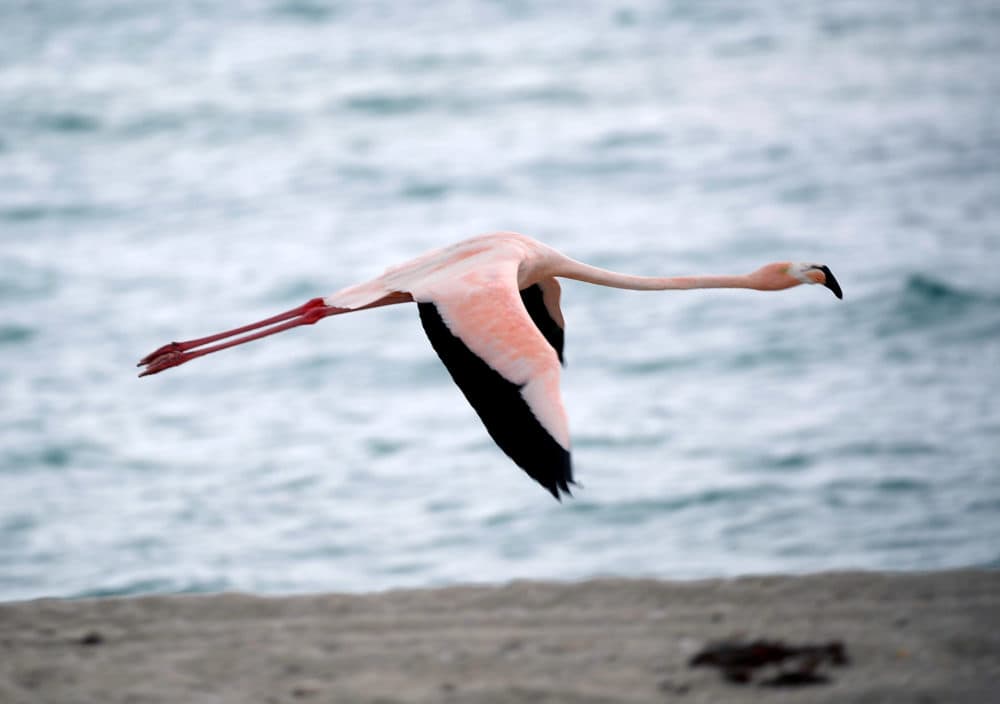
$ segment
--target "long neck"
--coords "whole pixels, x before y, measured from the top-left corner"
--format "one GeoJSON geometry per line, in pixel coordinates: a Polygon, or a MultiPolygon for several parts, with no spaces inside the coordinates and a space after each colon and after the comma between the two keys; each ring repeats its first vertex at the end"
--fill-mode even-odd
{"type": "Polygon", "coordinates": [[[755,288],[751,275],[712,275],[669,277],[652,277],[623,274],[595,267],[567,258],[560,265],[555,275],[599,285],[632,290],[674,290],[720,288],[755,288]]]}

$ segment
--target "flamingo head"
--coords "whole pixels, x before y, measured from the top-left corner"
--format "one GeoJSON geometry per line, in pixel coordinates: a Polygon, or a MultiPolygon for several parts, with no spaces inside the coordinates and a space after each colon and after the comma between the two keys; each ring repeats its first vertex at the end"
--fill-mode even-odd
{"type": "Polygon", "coordinates": [[[751,274],[750,278],[754,288],[761,290],[781,290],[804,284],[820,284],[830,289],[838,299],[843,299],[843,294],[839,283],[830,269],[825,265],[810,263],[779,262],[766,265],[751,274]]]}

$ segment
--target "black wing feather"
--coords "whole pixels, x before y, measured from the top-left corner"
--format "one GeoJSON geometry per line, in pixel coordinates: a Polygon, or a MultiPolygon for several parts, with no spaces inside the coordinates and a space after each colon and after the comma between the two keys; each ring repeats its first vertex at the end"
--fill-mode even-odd
{"type": "Polygon", "coordinates": [[[560,363],[565,365],[563,352],[565,335],[563,330],[551,317],[544,303],[542,290],[539,284],[534,284],[520,291],[521,298],[532,320],[545,338],[557,353],[560,363]]]}
{"type": "Polygon", "coordinates": [[[561,500],[560,491],[570,493],[568,484],[573,483],[570,454],[541,425],[520,393],[520,386],[507,380],[477,356],[456,336],[452,334],[433,303],[419,303],[418,308],[422,324],[432,346],[498,446],[525,472],[549,491],[557,500],[561,500]]]}

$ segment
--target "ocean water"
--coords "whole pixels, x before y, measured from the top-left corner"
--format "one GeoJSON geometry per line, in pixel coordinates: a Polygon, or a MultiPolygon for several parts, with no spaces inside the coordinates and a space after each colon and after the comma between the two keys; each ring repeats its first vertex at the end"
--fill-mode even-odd
{"type": "Polygon", "coordinates": [[[850,568],[919,570],[1000,564],[1000,7],[995,2],[662,2],[581,3],[466,2],[44,0],[0,5],[0,599],[225,590],[279,593],[609,575],[678,578],[850,568]],[[497,451],[425,340],[413,305],[343,316],[140,380],[134,362],[158,345],[253,321],[372,276],[429,248],[501,228],[522,231],[592,264],[642,274],[740,273],[777,259],[826,262],[844,285],[842,303],[818,286],[771,295],[744,291],[633,293],[566,282],[567,364],[563,379],[581,490],[559,505],[497,451]]]}

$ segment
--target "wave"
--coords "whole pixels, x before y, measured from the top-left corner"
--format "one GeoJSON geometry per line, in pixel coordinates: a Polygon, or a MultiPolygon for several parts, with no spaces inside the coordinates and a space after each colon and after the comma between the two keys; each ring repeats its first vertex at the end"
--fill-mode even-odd
{"type": "Polygon", "coordinates": [[[934,278],[923,274],[912,274],[907,279],[903,291],[903,299],[923,303],[946,302],[950,301],[965,302],[980,300],[987,300],[993,296],[966,291],[934,278]]]}
{"type": "Polygon", "coordinates": [[[0,325],[0,346],[18,344],[31,340],[35,335],[37,331],[35,328],[14,324],[8,324],[6,325],[0,325]]]}
{"type": "Polygon", "coordinates": [[[526,105],[536,105],[573,108],[585,105],[590,99],[587,94],[578,90],[554,84],[547,84],[502,91],[488,95],[464,92],[415,92],[408,89],[363,91],[344,97],[330,106],[331,110],[365,115],[371,117],[394,117],[432,112],[440,112],[460,114],[483,113],[526,105]]]}
{"type": "Polygon", "coordinates": [[[338,15],[338,9],[331,4],[309,0],[289,0],[276,4],[272,9],[273,14],[296,19],[305,23],[319,23],[329,21],[338,15]]]}
{"type": "Polygon", "coordinates": [[[101,127],[101,123],[95,116],[76,112],[67,111],[63,112],[47,113],[36,116],[36,125],[43,130],[60,133],[86,133],[98,131],[101,127]]]}
{"type": "Polygon", "coordinates": [[[191,594],[216,593],[232,589],[234,585],[226,579],[220,578],[204,580],[187,580],[175,578],[142,578],[81,591],[74,594],[68,598],[100,598],[129,596],[141,594],[191,594]]]}
{"type": "MultiPolygon", "coordinates": [[[[1000,295],[987,291],[962,288],[925,274],[912,274],[906,278],[903,286],[893,298],[892,303],[884,318],[885,322],[879,330],[883,334],[938,327],[946,325],[950,327],[956,324],[976,320],[985,314],[995,319],[1000,295]]],[[[988,325],[991,329],[996,326],[988,325]]]]}
{"type": "Polygon", "coordinates": [[[60,219],[71,220],[98,217],[111,213],[109,209],[86,203],[54,204],[39,203],[33,203],[8,206],[0,208],[0,220],[12,223],[30,223],[50,219],[60,219]]]}
{"type": "Polygon", "coordinates": [[[688,509],[721,505],[729,505],[737,507],[755,504],[764,499],[790,494],[791,489],[778,483],[762,483],[742,487],[710,488],[671,497],[626,500],[612,503],[599,503],[591,500],[581,499],[566,507],[569,513],[592,515],[598,519],[613,523],[631,523],[642,522],[650,517],[667,513],[675,513],[688,509]]]}
{"type": "Polygon", "coordinates": [[[351,111],[363,113],[375,116],[395,116],[423,111],[428,109],[437,102],[430,96],[410,93],[368,93],[347,98],[343,103],[343,107],[351,111]]]}

